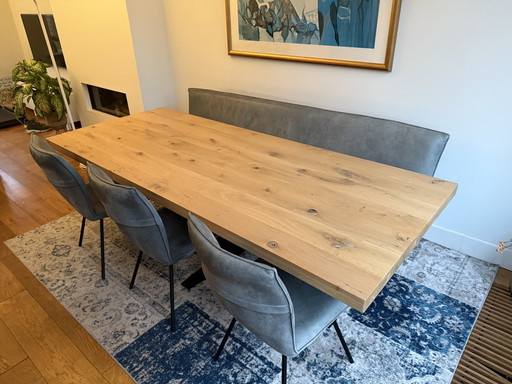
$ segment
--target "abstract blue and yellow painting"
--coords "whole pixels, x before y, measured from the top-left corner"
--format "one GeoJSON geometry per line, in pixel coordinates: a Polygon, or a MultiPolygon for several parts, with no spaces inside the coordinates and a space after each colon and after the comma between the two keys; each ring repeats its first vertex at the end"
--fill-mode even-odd
{"type": "Polygon", "coordinates": [[[239,39],[250,41],[265,41],[287,43],[317,45],[360,48],[374,48],[380,0],[238,0],[238,11],[239,39]]]}

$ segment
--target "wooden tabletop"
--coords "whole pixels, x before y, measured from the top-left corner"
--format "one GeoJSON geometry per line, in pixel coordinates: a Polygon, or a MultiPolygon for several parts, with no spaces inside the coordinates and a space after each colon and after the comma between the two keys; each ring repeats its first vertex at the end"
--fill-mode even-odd
{"type": "Polygon", "coordinates": [[[51,137],[47,140],[58,150],[82,162],[91,161],[104,169],[118,182],[136,186],[150,198],[184,216],[190,211],[205,221],[214,232],[263,258],[360,311],[365,310],[454,195],[458,184],[310,146],[168,109],[157,109],[91,126],[51,137]]]}

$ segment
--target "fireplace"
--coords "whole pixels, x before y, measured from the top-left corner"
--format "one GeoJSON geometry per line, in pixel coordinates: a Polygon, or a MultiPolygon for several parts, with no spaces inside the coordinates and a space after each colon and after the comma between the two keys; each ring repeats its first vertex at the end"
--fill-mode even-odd
{"type": "Polygon", "coordinates": [[[127,94],[91,85],[87,85],[87,87],[91,104],[91,108],[95,110],[119,117],[126,116],[130,114],[126,96],[127,94]]]}

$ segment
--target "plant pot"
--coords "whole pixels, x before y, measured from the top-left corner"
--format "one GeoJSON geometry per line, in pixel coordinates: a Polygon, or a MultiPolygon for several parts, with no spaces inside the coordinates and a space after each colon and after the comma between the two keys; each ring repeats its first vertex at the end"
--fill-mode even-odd
{"type": "Polygon", "coordinates": [[[56,112],[52,112],[44,117],[45,118],[41,118],[36,116],[35,120],[42,124],[43,124],[54,130],[58,131],[66,128],[67,121],[67,117],[65,113],[60,120],[57,118],[57,114],[56,112]]]}
{"type": "Polygon", "coordinates": [[[25,118],[28,120],[35,120],[36,118],[35,112],[31,109],[26,107],[25,110],[25,118]]]}

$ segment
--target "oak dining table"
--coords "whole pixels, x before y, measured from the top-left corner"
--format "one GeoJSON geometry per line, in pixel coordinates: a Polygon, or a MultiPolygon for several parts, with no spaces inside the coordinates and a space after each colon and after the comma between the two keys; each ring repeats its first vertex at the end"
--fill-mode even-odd
{"type": "Polygon", "coordinates": [[[191,212],[200,218],[217,234],[292,274],[363,313],[456,193],[457,184],[437,178],[315,147],[165,108],[160,108],[96,124],[47,138],[48,142],[58,151],[83,163],[91,162],[101,167],[117,182],[134,186],[151,199],[185,217],[191,212]]]}

